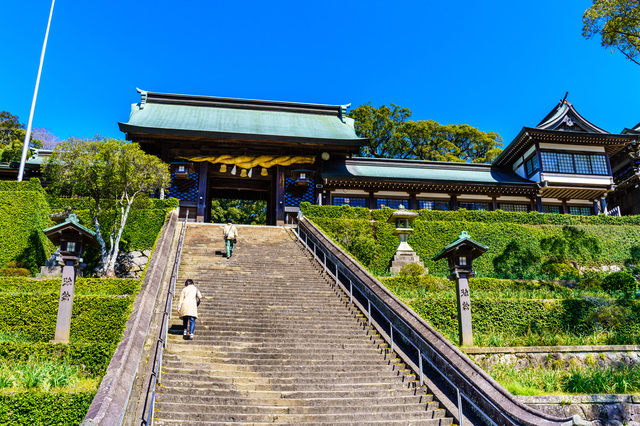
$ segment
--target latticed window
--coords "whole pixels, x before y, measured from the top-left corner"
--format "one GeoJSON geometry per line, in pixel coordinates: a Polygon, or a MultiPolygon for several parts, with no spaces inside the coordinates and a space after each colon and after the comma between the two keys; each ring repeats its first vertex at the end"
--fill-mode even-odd
{"type": "Polygon", "coordinates": [[[176,178],[175,173],[171,172],[171,181],[167,196],[172,197],[184,201],[197,201],[198,193],[198,173],[188,173],[188,177],[180,177],[176,178]]]}
{"type": "Polygon", "coordinates": [[[308,186],[298,185],[296,180],[289,177],[287,177],[285,181],[285,206],[290,207],[298,207],[300,203],[305,201],[315,205],[315,184],[314,180],[309,180],[308,186]]]}
{"type": "Polygon", "coordinates": [[[590,158],[591,163],[592,173],[598,175],[608,175],[608,169],[605,155],[591,155],[590,158]]]}
{"type": "Polygon", "coordinates": [[[569,213],[572,215],[583,215],[588,216],[592,215],[592,212],[591,207],[582,207],[570,206],[569,209],[569,213]]]}
{"type": "Polygon", "coordinates": [[[332,204],[336,206],[348,205],[355,207],[366,207],[367,202],[367,198],[347,197],[332,197],[332,204]]]}
{"type": "Polygon", "coordinates": [[[609,173],[605,155],[599,154],[577,154],[563,153],[541,152],[542,164],[542,168],[544,172],[555,172],[575,174],[602,175],[608,175],[609,173]]]}
{"type": "Polygon", "coordinates": [[[449,202],[447,201],[429,200],[419,200],[419,208],[422,209],[434,210],[447,211],[449,210],[449,202]]]}
{"type": "Polygon", "coordinates": [[[557,153],[558,163],[558,171],[561,173],[575,173],[573,161],[572,154],[557,153]]]}
{"type": "Polygon", "coordinates": [[[592,174],[590,160],[589,155],[574,155],[575,165],[576,169],[576,173],[581,174],[592,174]]]}
{"type": "Polygon", "coordinates": [[[526,172],[527,172],[527,176],[531,176],[532,175],[539,170],[539,166],[538,159],[536,154],[535,154],[525,162],[526,172]]]}
{"type": "Polygon", "coordinates": [[[555,213],[560,214],[560,207],[562,206],[556,205],[543,205],[543,213],[555,213]]]}
{"type": "Polygon", "coordinates": [[[510,212],[528,212],[529,210],[529,206],[525,204],[514,204],[500,203],[499,205],[499,209],[510,212]]]}
{"type": "Polygon", "coordinates": [[[545,152],[541,153],[542,164],[543,170],[549,172],[558,172],[558,167],[557,158],[555,153],[545,152]]]}
{"type": "Polygon", "coordinates": [[[463,208],[469,210],[474,210],[489,211],[490,209],[490,204],[487,202],[462,202],[458,204],[459,208],[463,208]]]}
{"type": "Polygon", "coordinates": [[[398,209],[401,204],[405,207],[403,208],[408,208],[409,204],[409,200],[395,199],[377,199],[377,207],[378,209],[382,208],[387,207],[394,209],[398,209]]]}

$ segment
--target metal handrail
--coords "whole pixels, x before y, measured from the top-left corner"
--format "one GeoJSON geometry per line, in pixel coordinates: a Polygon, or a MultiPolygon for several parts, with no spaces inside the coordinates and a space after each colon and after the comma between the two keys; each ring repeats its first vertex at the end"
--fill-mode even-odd
{"type": "MultiPolygon", "coordinates": [[[[464,420],[462,403],[463,399],[472,406],[474,414],[482,417],[494,426],[513,426],[522,424],[557,425],[572,423],[571,418],[563,419],[538,413],[511,398],[507,398],[520,409],[527,412],[528,419],[513,417],[487,395],[487,391],[478,386],[470,380],[449,360],[441,352],[438,348],[406,321],[390,306],[376,294],[370,286],[362,280],[352,268],[362,268],[354,262],[347,266],[334,252],[337,248],[330,240],[307,219],[299,218],[295,231],[298,239],[312,254],[314,259],[322,265],[324,272],[334,279],[336,285],[349,295],[350,303],[355,303],[366,316],[370,325],[374,325],[380,330],[385,329],[372,319],[372,307],[387,323],[389,332],[387,336],[390,344],[390,351],[393,352],[397,334],[403,337],[400,341],[412,346],[417,352],[420,386],[424,385],[423,360],[427,362],[438,375],[438,379],[443,379],[455,390],[457,402],[458,422],[462,426],[464,420]],[[354,289],[364,299],[365,307],[354,295],[354,289]],[[468,392],[481,400],[474,403],[468,392]],[[420,347],[428,350],[433,359],[430,359],[420,347]],[[399,326],[410,332],[411,337],[401,331],[399,326]],[[333,258],[329,261],[334,267],[327,266],[328,257],[333,258]],[[384,313],[382,309],[387,310],[394,320],[384,313]],[[325,239],[326,243],[320,240],[319,236],[325,239]],[[370,298],[364,290],[369,290],[370,298]],[[439,363],[446,371],[435,364],[439,363]]],[[[479,375],[484,374],[478,371],[479,375]]]]}
{"type": "Polygon", "coordinates": [[[181,257],[183,244],[189,215],[189,211],[187,208],[184,224],[179,239],[170,279],[169,287],[165,301],[165,305],[154,353],[154,360],[152,366],[151,376],[149,379],[140,425],[149,426],[153,425],[153,412],[156,394],[156,387],[161,381],[161,368],[164,348],[167,348],[167,341],[169,326],[169,321],[171,316],[173,296],[175,291],[175,285],[181,257]],[[148,401],[151,393],[151,402],[148,401]],[[145,420],[145,412],[147,415],[145,420]]]}

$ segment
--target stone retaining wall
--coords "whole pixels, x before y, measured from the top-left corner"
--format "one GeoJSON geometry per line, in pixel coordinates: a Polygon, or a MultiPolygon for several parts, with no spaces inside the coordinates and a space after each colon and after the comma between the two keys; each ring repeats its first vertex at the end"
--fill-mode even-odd
{"type": "Polygon", "coordinates": [[[491,371],[496,364],[512,365],[517,369],[524,369],[532,367],[555,368],[603,366],[613,366],[617,367],[621,365],[640,366],[640,346],[634,345],[611,345],[607,346],[573,346],[541,347],[479,348],[464,348],[465,353],[486,371],[491,371]]]}
{"type": "Polygon", "coordinates": [[[563,417],[577,415],[584,419],[592,422],[594,426],[640,426],[640,395],[567,395],[563,396],[553,395],[546,396],[517,396],[518,400],[531,407],[551,415],[563,417]]]}
{"type": "MultiPolygon", "coordinates": [[[[640,368],[640,346],[632,345],[611,345],[609,346],[575,346],[541,347],[477,348],[463,348],[467,355],[487,371],[491,371],[497,364],[512,365],[518,370],[532,367],[553,368],[567,368],[573,366],[583,367],[592,366],[618,366],[625,365],[640,368]]],[[[584,419],[593,422],[593,426],[640,426],[640,395],[545,395],[541,396],[515,396],[518,400],[530,407],[554,416],[563,417],[578,415],[584,419]]]]}

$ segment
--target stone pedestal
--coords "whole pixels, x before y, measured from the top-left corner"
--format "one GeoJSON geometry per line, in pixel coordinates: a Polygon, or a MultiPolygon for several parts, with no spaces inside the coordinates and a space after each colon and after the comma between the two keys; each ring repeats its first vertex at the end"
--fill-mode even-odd
{"type": "Polygon", "coordinates": [[[409,264],[417,264],[424,267],[424,263],[420,261],[419,257],[407,243],[408,236],[412,232],[412,228],[397,228],[393,233],[398,236],[400,243],[391,263],[390,270],[394,276],[398,274],[403,266],[409,264]]]}

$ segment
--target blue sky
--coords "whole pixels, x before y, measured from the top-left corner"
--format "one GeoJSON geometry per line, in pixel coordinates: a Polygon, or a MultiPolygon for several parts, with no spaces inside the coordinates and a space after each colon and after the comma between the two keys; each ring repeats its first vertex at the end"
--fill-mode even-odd
{"type": "MultiPolygon", "coordinates": [[[[122,138],[116,122],[127,120],[131,104],[140,101],[135,87],[148,91],[333,104],[370,102],[375,106],[392,103],[412,109],[414,120],[432,119],[444,124],[469,124],[485,131],[497,131],[508,144],[523,126],[534,126],[569,92],[568,99],[585,118],[613,133],[640,123],[638,76],[639,66],[601,47],[598,39],[586,40],[581,36],[581,17],[591,1],[455,1],[339,1],[215,1],[113,0],[106,2],[58,0],[55,7],[33,126],[46,127],[60,137],[101,135],[122,138]]],[[[25,125],[28,117],[51,0],[5,2],[0,19],[0,35],[4,46],[0,69],[0,108],[18,116],[25,125]]]]}

